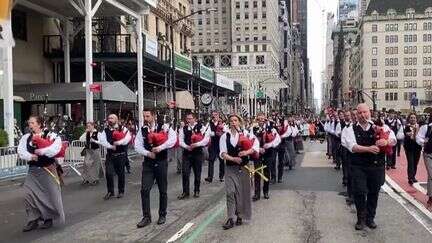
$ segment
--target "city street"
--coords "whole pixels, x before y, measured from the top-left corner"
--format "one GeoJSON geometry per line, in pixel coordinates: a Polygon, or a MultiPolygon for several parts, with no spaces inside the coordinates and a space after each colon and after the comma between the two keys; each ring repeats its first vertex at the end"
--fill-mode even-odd
{"type": "MultiPolygon", "coordinates": [[[[140,219],[141,214],[139,193],[140,185],[140,158],[134,158],[132,175],[128,175],[126,196],[122,199],[113,199],[107,202],[102,200],[105,190],[104,182],[95,187],[82,187],[78,178],[74,177],[67,179],[63,194],[67,223],[62,227],[57,226],[49,230],[38,230],[25,234],[21,232],[25,212],[19,182],[3,183],[0,188],[0,196],[1,242],[166,242],[186,225],[185,232],[178,237],[177,242],[430,242],[432,219],[427,216],[392,190],[386,182],[380,197],[376,222],[379,227],[375,230],[355,231],[353,227],[355,223],[355,209],[345,204],[345,199],[338,193],[344,190],[341,184],[341,172],[334,171],[333,166],[325,157],[325,144],[312,143],[306,142],[306,153],[297,158],[302,161],[300,167],[285,174],[283,183],[270,186],[270,200],[261,199],[253,204],[253,218],[251,222],[227,231],[222,230],[221,226],[224,222],[226,213],[224,187],[219,181],[209,184],[202,180],[201,197],[197,199],[192,198],[181,202],[176,197],[181,191],[181,176],[176,174],[174,162],[169,165],[168,210],[167,223],[162,226],[152,225],[143,229],[137,229],[135,225],[140,219]]],[[[152,209],[153,221],[157,221],[158,195],[156,186],[152,192],[152,209]]],[[[202,171],[206,176],[207,166],[202,171]]]]}

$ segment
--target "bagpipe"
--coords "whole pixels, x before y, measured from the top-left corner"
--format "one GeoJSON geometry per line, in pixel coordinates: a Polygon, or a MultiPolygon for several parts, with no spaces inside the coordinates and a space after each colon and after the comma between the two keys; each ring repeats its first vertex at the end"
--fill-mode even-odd
{"type": "MultiPolygon", "coordinates": [[[[375,136],[376,140],[385,139],[383,140],[388,140],[390,136],[390,131],[385,131],[383,125],[382,121],[379,118],[375,123],[373,127],[373,128],[375,132],[375,136]]],[[[379,147],[381,153],[385,153],[387,156],[391,156],[393,154],[393,150],[392,146],[388,145],[381,147],[379,147]]]]}
{"type": "MultiPolygon", "coordinates": [[[[38,149],[41,149],[46,148],[50,146],[54,143],[55,139],[51,139],[48,135],[48,130],[44,131],[44,135],[33,135],[32,138],[32,142],[34,146],[38,149]]],[[[64,158],[66,150],[68,146],[68,142],[64,141],[62,141],[61,149],[60,150],[54,157],[55,158],[64,158]]]]}
{"type": "MultiPolygon", "coordinates": [[[[191,138],[191,142],[192,144],[200,142],[205,138],[205,133],[206,133],[209,126],[208,126],[204,132],[204,133],[201,131],[203,126],[202,123],[197,123],[193,129],[192,132],[191,138]]],[[[206,145],[208,145],[207,143],[206,145]]]]}
{"type": "Polygon", "coordinates": [[[272,128],[273,130],[273,123],[271,122],[269,122],[263,133],[263,140],[264,144],[272,142],[276,137],[273,133],[272,128]]]}
{"type": "MultiPolygon", "coordinates": [[[[156,126],[160,129],[156,129],[154,132],[147,126],[149,132],[147,136],[148,142],[153,146],[151,147],[156,147],[161,145],[165,143],[168,139],[169,135],[169,129],[166,132],[163,128],[163,125],[166,124],[167,120],[167,115],[163,115],[163,118],[161,119],[161,115],[159,113],[157,116],[156,122],[156,126]],[[159,120],[162,120],[162,123],[158,123],[158,119],[159,120]]],[[[172,124],[168,127],[171,128],[172,124]]]]}

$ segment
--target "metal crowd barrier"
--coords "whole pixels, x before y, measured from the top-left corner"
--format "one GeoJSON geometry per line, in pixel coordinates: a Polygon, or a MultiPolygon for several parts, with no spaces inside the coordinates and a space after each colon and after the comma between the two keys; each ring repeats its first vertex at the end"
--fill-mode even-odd
{"type": "MultiPolygon", "coordinates": [[[[27,162],[19,158],[17,151],[17,147],[16,146],[12,147],[0,147],[0,180],[8,179],[13,178],[24,176],[26,175],[28,169],[27,162]]],[[[81,156],[81,152],[85,146],[85,142],[77,140],[73,140],[69,145],[65,153],[65,157],[59,161],[62,167],[66,169],[70,169],[74,172],[79,176],[81,176],[81,171],[80,173],[79,168],[83,166],[84,162],[84,156],[81,156]]],[[[101,155],[102,163],[104,166],[106,152],[106,148],[101,148],[101,155]]],[[[128,155],[133,156],[137,154],[135,151],[129,151],[128,155]]]]}

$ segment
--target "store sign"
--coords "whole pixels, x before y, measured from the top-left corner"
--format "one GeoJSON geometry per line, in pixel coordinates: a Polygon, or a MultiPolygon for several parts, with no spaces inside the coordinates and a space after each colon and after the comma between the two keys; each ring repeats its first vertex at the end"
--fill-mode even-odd
{"type": "Polygon", "coordinates": [[[176,70],[180,71],[185,73],[192,74],[192,60],[185,56],[175,53],[175,57],[174,61],[176,70]]]}
{"type": "Polygon", "coordinates": [[[212,83],[214,82],[214,73],[213,69],[211,69],[201,64],[200,67],[200,78],[209,82],[212,83]]]}
{"type": "Polygon", "coordinates": [[[216,74],[216,85],[220,87],[221,87],[234,91],[234,81],[231,79],[220,74],[216,74]]]}
{"type": "Polygon", "coordinates": [[[145,49],[146,53],[147,53],[153,56],[157,57],[158,55],[158,44],[156,40],[149,38],[146,34],[145,39],[146,37],[145,45],[146,43],[145,49]]]}

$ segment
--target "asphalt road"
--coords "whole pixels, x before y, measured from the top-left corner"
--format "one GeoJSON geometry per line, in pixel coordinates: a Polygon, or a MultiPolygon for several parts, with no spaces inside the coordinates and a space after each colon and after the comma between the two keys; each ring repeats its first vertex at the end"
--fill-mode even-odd
{"type": "MultiPolygon", "coordinates": [[[[431,242],[432,235],[395,200],[384,192],[381,192],[376,222],[380,227],[375,230],[355,231],[353,227],[355,223],[355,210],[345,205],[345,199],[337,194],[345,189],[341,186],[341,173],[334,170],[332,164],[324,158],[325,145],[313,143],[306,143],[306,153],[298,157],[298,161],[302,161],[296,169],[285,174],[283,183],[270,186],[270,200],[261,200],[253,204],[253,218],[251,222],[228,231],[222,230],[221,226],[224,222],[226,215],[224,185],[218,181],[208,184],[203,180],[207,172],[207,166],[203,168],[201,198],[179,201],[176,197],[181,191],[181,176],[176,174],[176,165],[172,162],[169,167],[168,204],[167,224],[160,226],[155,224],[139,230],[135,225],[141,219],[140,183],[141,177],[140,158],[134,158],[132,174],[127,176],[126,194],[124,198],[107,201],[102,200],[105,190],[104,182],[96,187],[82,187],[78,177],[69,177],[63,195],[67,222],[63,227],[57,226],[48,230],[38,230],[27,233],[21,232],[25,214],[23,204],[21,187],[16,183],[8,183],[0,185],[0,242],[155,242],[165,242],[188,223],[193,223],[192,227],[180,238],[178,242],[389,242],[431,242]]],[[[157,185],[152,190],[151,200],[153,220],[157,221],[158,197],[157,185]]]]}

